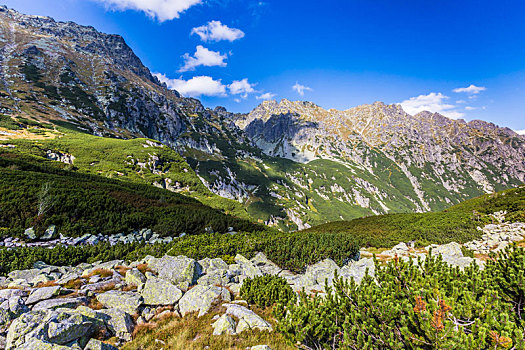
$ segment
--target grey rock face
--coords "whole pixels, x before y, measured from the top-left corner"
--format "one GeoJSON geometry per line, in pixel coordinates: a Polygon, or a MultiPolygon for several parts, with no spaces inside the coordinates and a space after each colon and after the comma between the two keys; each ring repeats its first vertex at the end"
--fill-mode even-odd
{"type": "Polygon", "coordinates": [[[182,316],[183,316],[191,312],[198,312],[198,316],[200,317],[208,312],[214,302],[223,301],[231,301],[231,296],[228,290],[221,287],[211,286],[197,285],[185,293],[179,301],[179,310],[182,316]]]}
{"type": "Polygon", "coordinates": [[[32,304],[36,303],[40,301],[49,299],[59,294],[61,287],[59,286],[51,286],[49,287],[37,288],[33,290],[26,301],[26,304],[32,304]]]}
{"type": "Polygon", "coordinates": [[[115,308],[123,311],[129,314],[133,314],[137,313],[139,308],[143,303],[143,298],[139,295],[133,292],[113,291],[110,291],[97,295],[97,300],[101,303],[108,308],[115,308]]]}
{"type": "Polygon", "coordinates": [[[134,285],[138,287],[140,289],[146,281],[146,278],[138,269],[134,268],[126,272],[125,280],[126,284],[130,285],[134,285]]]}
{"type": "Polygon", "coordinates": [[[151,269],[157,273],[159,278],[169,281],[184,291],[190,286],[196,283],[202,271],[201,266],[193,259],[183,256],[173,257],[167,255],[159,259],[153,258],[148,265],[151,269]]]}
{"type": "Polygon", "coordinates": [[[213,329],[213,335],[214,335],[231,334],[229,335],[235,334],[236,323],[234,319],[230,316],[226,314],[225,314],[218,318],[212,325],[213,329]]]}
{"type": "Polygon", "coordinates": [[[262,318],[252,311],[245,307],[237,304],[223,304],[227,309],[226,314],[236,317],[239,321],[236,328],[236,333],[240,333],[247,329],[257,329],[262,331],[264,330],[269,331],[273,330],[272,326],[262,318]]]}
{"type": "Polygon", "coordinates": [[[161,279],[155,278],[149,278],[146,282],[141,293],[145,305],[172,305],[176,303],[183,295],[182,291],[171,283],[167,281],[161,279]]]}
{"type": "Polygon", "coordinates": [[[51,310],[59,308],[74,308],[82,304],[87,304],[87,299],[83,298],[61,298],[59,299],[53,299],[45,300],[41,301],[34,305],[32,309],[33,311],[46,310],[51,310]]]}
{"type": "Polygon", "coordinates": [[[111,345],[104,343],[99,340],[95,339],[90,339],[90,341],[89,341],[84,349],[85,350],[117,350],[119,349],[111,345]]]}

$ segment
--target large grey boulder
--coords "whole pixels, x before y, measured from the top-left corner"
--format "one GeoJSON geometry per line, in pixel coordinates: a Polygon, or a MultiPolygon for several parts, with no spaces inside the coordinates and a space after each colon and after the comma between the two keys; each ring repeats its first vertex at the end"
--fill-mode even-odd
{"type": "Polygon", "coordinates": [[[266,255],[261,252],[258,252],[251,260],[252,263],[256,266],[266,275],[278,275],[282,270],[281,268],[267,258],[266,255]]]}
{"type": "Polygon", "coordinates": [[[34,304],[40,301],[49,299],[53,297],[58,295],[60,293],[61,287],[59,286],[49,286],[51,287],[46,287],[38,288],[34,289],[29,296],[26,301],[26,304],[34,304]]]}
{"type": "Polygon", "coordinates": [[[45,231],[43,235],[40,238],[43,240],[49,240],[53,238],[53,237],[56,233],[57,232],[56,227],[55,225],[50,225],[45,231]]]}
{"type": "Polygon", "coordinates": [[[432,254],[435,255],[440,254],[444,262],[446,262],[451,265],[460,267],[462,269],[471,264],[475,259],[468,257],[464,257],[461,249],[461,245],[455,242],[453,242],[446,244],[437,246],[432,248],[432,254]]]}
{"type": "Polygon", "coordinates": [[[146,277],[136,268],[131,268],[133,269],[127,271],[126,273],[125,280],[126,284],[130,285],[134,285],[138,287],[140,290],[146,281],[146,277]]]}
{"type": "Polygon", "coordinates": [[[29,269],[25,270],[15,270],[8,273],[8,277],[13,280],[20,280],[30,281],[36,277],[37,275],[41,274],[41,270],[39,269],[29,269]]]}
{"type": "Polygon", "coordinates": [[[189,286],[195,284],[202,272],[202,267],[193,259],[183,256],[173,257],[167,255],[159,259],[155,258],[150,259],[148,263],[148,267],[158,274],[159,278],[167,280],[178,287],[183,290],[187,290],[189,286]]]}
{"type": "Polygon", "coordinates": [[[99,321],[93,318],[89,317],[68,309],[60,309],[62,310],[32,311],[24,314],[12,322],[9,328],[6,340],[6,349],[56,349],[60,349],[59,345],[65,345],[76,341],[85,344],[93,333],[98,330],[99,321]],[[37,344],[41,347],[30,347],[30,345],[35,346],[37,344]]]}
{"type": "Polygon", "coordinates": [[[235,317],[239,320],[237,324],[236,333],[238,334],[247,329],[257,329],[263,331],[272,331],[273,329],[271,325],[261,317],[256,314],[256,313],[241,305],[235,304],[223,304],[224,307],[226,307],[226,314],[235,317]]]}
{"type": "Polygon", "coordinates": [[[7,309],[4,309],[0,308],[0,333],[4,333],[7,329],[10,323],[16,316],[14,313],[7,309]]]}
{"type": "Polygon", "coordinates": [[[217,335],[228,334],[232,335],[235,334],[236,323],[234,319],[230,316],[226,314],[224,314],[215,321],[212,325],[213,331],[213,335],[217,335]]]}
{"type": "Polygon", "coordinates": [[[81,350],[80,346],[68,346],[49,343],[39,339],[35,338],[30,338],[30,340],[24,343],[20,346],[15,349],[20,350],[81,350]]]}
{"type": "Polygon", "coordinates": [[[353,278],[356,283],[360,284],[362,280],[365,276],[367,270],[369,275],[373,277],[375,274],[375,266],[374,262],[372,258],[364,258],[357,261],[351,263],[342,267],[340,271],[340,276],[344,278],[349,279],[353,278]]]}
{"type": "Polygon", "coordinates": [[[133,292],[113,291],[110,291],[97,295],[97,300],[107,308],[116,308],[126,312],[131,315],[137,313],[139,308],[143,303],[143,298],[138,294],[133,292]]]}
{"type": "Polygon", "coordinates": [[[20,296],[13,296],[11,297],[0,304],[0,309],[8,310],[16,317],[20,316],[20,315],[29,311],[29,309],[25,304],[24,299],[20,296]]]}
{"type": "Polygon", "coordinates": [[[242,276],[244,276],[250,278],[263,275],[262,271],[252,262],[243,256],[239,254],[238,253],[235,257],[235,262],[240,266],[242,273],[241,271],[242,276]]]}
{"type": "Polygon", "coordinates": [[[47,320],[48,325],[47,332],[49,342],[62,345],[69,343],[78,339],[84,338],[86,342],[95,330],[96,321],[78,313],[73,313],[61,312],[55,314],[47,320]]]}
{"type": "Polygon", "coordinates": [[[34,305],[32,309],[33,311],[46,310],[53,310],[59,308],[75,308],[82,304],[88,304],[88,299],[81,297],[79,298],[66,298],[50,299],[41,301],[34,305]]]}
{"type": "Polygon", "coordinates": [[[228,270],[217,269],[215,270],[211,270],[206,274],[202,276],[198,279],[197,284],[202,285],[216,285],[225,286],[229,284],[230,282],[230,274],[228,270]]]}
{"type": "Polygon", "coordinates": [[[157,278],[149,278],[146,282],[142,291],[141,292],[143,299],[144,304],[149,305],[172,305],[176,303],[183,295],[182,291],[171,283],[165,280],[157,278]]]}
{"type": "Polygon", "coordinates": [[[231,296],[228,290],[222,287],[212,286],[197,285],[184,294],[182,298],[179,301],[179,310],[182,316],[184,316],[191,312],[198,312],[199,318],[208,312],[214,302],[223,301],[231,301],[231,296]]]}
{"type": "Polygon", "coordinates": [[[202,272],[207,274],[215,270],[228,270],[228,264],[221,259],[220,258],[216,258],[210,259],[211,258],[206,258],[204,259],[198,261],[198,262],[201,266],[203,271],[202,272]]]}
{"type": "Polygon", "coordinates": [[[131,334],[134,327],[134,323],[132,317],[127,313],[119,309],[113,308],[111,309],[97,310],[97,316],[103,319],[109,331],[114,335],[120,339],[127,341],[131,341],[131,334]]]}
{"type": "Polygon", "coordinates": [[[37,238],[36,235],[35,231],[33,227],[30,227],[24,231],[24,235],[29,239],[31,240],[35,240],[37,238]]]}
{"type": "Polygon", "coordinates": [[[327,280],[329,285],[333,284],[334,276],[336,272],[340,275],[340,269],[334,261],[330,259],[326,259],[308,267],[305,273],[306,278],[312,280],[316,284],[320,285],[324,285],[327,280]]]}
{"type": "Polygon", "coordinates": [[[28,292],[23,290],[17,289],[3,289],[1,290],[0,291],[0,299],[8,299],[14,296],[19,296],[24,297],[28,296],[28,292]]]}

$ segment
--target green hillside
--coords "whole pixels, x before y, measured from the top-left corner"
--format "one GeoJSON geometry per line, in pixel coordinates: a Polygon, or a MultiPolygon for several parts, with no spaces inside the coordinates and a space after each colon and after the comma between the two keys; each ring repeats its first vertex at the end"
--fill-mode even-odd
{"type": "Polygon", "coordinates": [[[453,241],[461,243],[479,238],[482,233],[475,228],[492,222],[491,214],[498,211],[507,211],[506,220],[511,221],[525,221],[525,185],[517,188],[478,197],[463,202],[443,211],[424,213],[407,213],[373,216],[346,221],[338,221],[313,227],[301,232],[310,233],[345,233],[354,237],[361,246],[382,247],[390,247],[402,241],[405,242],[415,240],[418,245],[426,245],[432,243],[444,244],[453,241]]]}

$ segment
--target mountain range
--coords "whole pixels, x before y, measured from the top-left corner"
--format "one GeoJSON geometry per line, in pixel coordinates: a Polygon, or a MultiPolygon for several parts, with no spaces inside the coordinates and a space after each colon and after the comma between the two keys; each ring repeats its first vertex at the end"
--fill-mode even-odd
{"type": "MultiPolygon", "coordinates": [[[[423,112],[416,115],[407,114],[399,105],[389,105],[379,102],[342,111],[325,109],[310,102],[294,101],[265,101],[248,114],[231,113],[221,107],[206,109],[198,99],[184,97],[160,82],[134,53],[121,36],[101,33],[95,29],[70,22],[57,22],[47,17],[24,15],[5,7],[0,7],[0,113],[13,119],[67,126],[101,137],[117,139],[146,138],[156,140],[178,152],[198,180],[190,181],[184,176],[172,187],[167,170],[155,172],[164,180],[150,181],[157,186],[191,195],[203,184],[216,195],[237,201],[254,220],[286,230],[304,229],[317,224],[377,214],[441,210],[469,198],[516,186],[525,182],[525,138],[511,130],[483,121],[452,120],[437,113],[423,112]]],[[[68,154],[80,161],[81,155],[66,149],[51,149],[56,154],[68,154]]],[[[130,153],[119,160],[124,168],[129,161],[130,153]]],[[[153,159],[160,166],[163,159],[153,159]]]]}

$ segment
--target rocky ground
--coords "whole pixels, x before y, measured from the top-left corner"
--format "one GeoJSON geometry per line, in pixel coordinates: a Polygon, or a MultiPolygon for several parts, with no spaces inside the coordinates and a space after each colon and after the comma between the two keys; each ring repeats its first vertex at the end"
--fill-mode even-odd
{"type": "MultiPolygon", "coordinates": [[[[69,237],[58,233],[55,226],[51,224],[41,237],[37,237],[33,228],[29,228],[25,230],[24,234],[27,239],[23,240],[16,237],[8,237],[0,241],[0,246],[4,246],[8,248],[33,247],[53,247],[60,244],[66,246],[93,245],[104,242],[108,243],[112,246],[119,243],[128,244],[138,242],[142,242],[148,244],[165,243],[169,243],[173,241],[173,237],[163,237],[149,229],[144,229],[127,234],[121,233],[110,235],[96,234],[98,235],[86,234],[80,237],[69,237]]],[[[186,233],[181,233],[179,237],[183,237],[186,233]]]]}
{"type": "MultiPolygon", "coordinates": [[[[0,279],[0,348],[11,349],[82,349],[86,350],[103,349],[114,349],[132,339],[133,330],[137,326],[167,315],[182,317],[194,312],[201,316],[209,312],[213,306],[222,305],[223,314],[215,316],[212,326],[214,335],[229,334],[238,334],[248,329],[256,329],[272,332],[272,325],[253,311],[246,302],[239,300],[239,291],[244,279],[260,275],[279,275],[286,279],[295,291],[304,290],[309,293],[323,293],[325,281],[332,285],[335,272],[345,278],[353,278],[359,283],[367,272],[373,276],[375,271],[374,261],[367,250],[361,250],[361,259],[340,267],[334,261],[327,259],[308,267],[304,274],[296,274],[280,268],[260,253],[250,260],[237,254],[234,264],[228,264],[220,259],[205,259],[197,261],[184,256],[155,258],[150,256],[136,262],[113,261],[67,267],[50,266],[43,263],[36,263],[32,269],[15,271],[0,279]]],[[[448,263],[462,268],[474,262],[483,266],[482,252],[498,250],[513,241],[522,241],[525,236],[525,223],[509,224],[501,222],[480,228],[484,233],[481,240],[468,242],[464,246],[475,251],[477,255],[473,258],[464,256],[461,245],[455,242],[416,249],[405,243],[401,243],[389,250],[380,252],[379,260],[387,260],[396,256],[404,259],[423,257],[431,250],[433,254],[439,254],[448,263]]],[[[268,349],[254,344],[253,349],[268,349]]]]}

